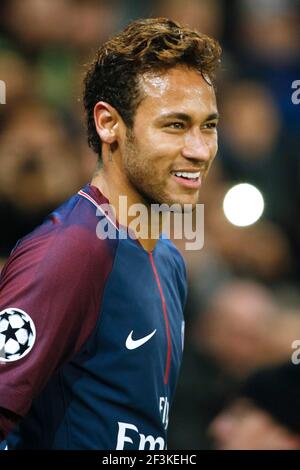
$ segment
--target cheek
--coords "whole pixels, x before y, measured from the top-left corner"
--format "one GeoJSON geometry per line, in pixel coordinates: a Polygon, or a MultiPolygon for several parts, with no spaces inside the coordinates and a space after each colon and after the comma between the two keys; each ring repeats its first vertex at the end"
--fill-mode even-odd
{"type": "Polygon", "coordinates": [[[142,145],[139,151],[139,157],[142,161],[144,166],[149,167],[151,166],[158,173],[163,172],[170,169],[172,163],[178,155],[178,150],[173,148],[170,144],[163,142],[159,141],[154,141],[149,145],[142,145]]]}
{"type": "Polygon", "coordinates": [[[154,129],[152,128],[148,129],[144,129],[140,128],[136,130],[136,136],[138,136],[138,145],[140,150],[142,149],[146,151],[146,153],[156,154],[162,157],[172,153],[172,151],[180,149],[184,145],[184,141],[183,137],[175,134],[169,134],[160,130],[154,129]]]}
{"type": "Polygon", "coordinates": [[[213,158],[214,158],[217,152],[218,148],[218,138],[217,134],[207,140],[207,146],[209,147],[212,157],[213,158]]]}
{"type": "Polygon", "coordinates": [[[180,153],[180,149],[182,145],[182,138],[180,139],[176,136],[164,134],[160,132],[148,131],[137,133],[138,129],[137,128],[135,139],[131,153],[132,164],[150,173],[155,180],[162,178],[165,178],[166,173],[169,173],[173,163],[180,153]]]}

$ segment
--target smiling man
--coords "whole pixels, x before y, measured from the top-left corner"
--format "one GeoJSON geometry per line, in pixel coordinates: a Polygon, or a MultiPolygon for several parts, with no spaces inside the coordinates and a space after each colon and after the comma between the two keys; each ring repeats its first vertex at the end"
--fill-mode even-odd
{"type": "Polygon", "coordinates": [[[152,204],[163,204],[195,207],[200,187],[217,152],[217,108],[213,84],[214,74],[220,58],[220,48],[214,40],[164,18],[135,21],[101,47],[86,76],[84,94],[89,144],[99,156],[99,168],[92,181],[48,217],[45,223],[18,243],[2,273],[0,289],[0,435],[7,438],[9,449],[166,449],[169,407],[174,395],[182,355],[184,326],[183,312],[186,296],[186,279],[184,261],[172,243],[164,237],[141,239],[119,221],[126,216],[131,216],[131,208],[138,203],[150,213],[152,204]],[[99,238],[99,225],[103,220],[116,236],[99,238]],[[124,215],[120,196],[127,198],[128,213],[124,215]],[[103,209],[109,205],[114,208],[116,218],[103,209]]]}

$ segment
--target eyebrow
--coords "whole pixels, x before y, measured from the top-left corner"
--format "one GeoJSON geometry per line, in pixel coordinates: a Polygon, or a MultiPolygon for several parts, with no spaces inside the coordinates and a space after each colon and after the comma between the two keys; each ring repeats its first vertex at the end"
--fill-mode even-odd
{"type": "MultiPolygon", "coordinates": [[[[187,122],[191,122],[192,119],[191,119],[190,115],[189,115],[185,113],[176,113],[171,112],[173,113],[168,113],[161,115],[158,119],[159,122],[170,119],[178,119],[187,122]]],[[[204,122],[219,119],[219,114],[217,113],[210,113],[206,118],[204,122]]]]}

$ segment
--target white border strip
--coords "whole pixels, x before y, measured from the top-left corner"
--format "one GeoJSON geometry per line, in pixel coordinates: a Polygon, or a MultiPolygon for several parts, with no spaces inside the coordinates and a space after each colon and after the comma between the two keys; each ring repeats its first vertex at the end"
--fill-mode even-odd
{"type": "Polygon", "coordinates": [[[101,211],[103,215],[107,218],[116,229],[119,233],[119,229],[109,216],[105,213],[99,204],[88,194],[81,190],[77,192],[79,193],[78,194],[83,197],[90,201],[97,209],[101,211]]]}

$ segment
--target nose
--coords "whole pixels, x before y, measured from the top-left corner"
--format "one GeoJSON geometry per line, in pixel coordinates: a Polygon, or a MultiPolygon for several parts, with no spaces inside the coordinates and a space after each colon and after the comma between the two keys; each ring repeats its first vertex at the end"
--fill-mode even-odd
{"type": "Polygon", "coordinates": [[[210,141],[209,142],[210,137],[204,136],[201,129],[195,129],[186,135],[184,148],[182,150],[182,155],[186,158],[192,160],[196,160],[200,162],[208,163],[213,157],[215,153],[210,141]]]}

